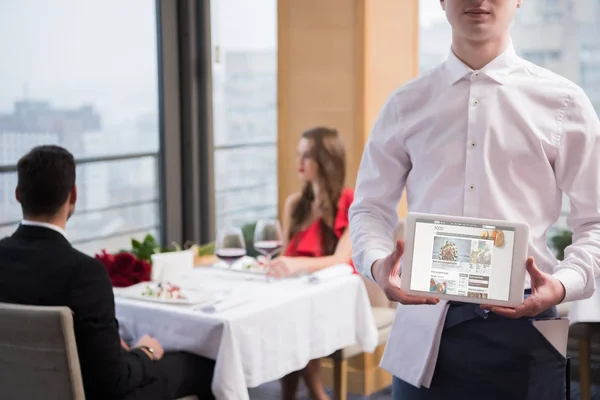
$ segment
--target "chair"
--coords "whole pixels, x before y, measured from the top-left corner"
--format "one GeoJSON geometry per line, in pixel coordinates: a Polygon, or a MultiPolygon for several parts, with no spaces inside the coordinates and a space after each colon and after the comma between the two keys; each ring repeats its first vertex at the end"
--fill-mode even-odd
{"type": "Polygon", "coordinates": [[[85,399],[73,327],[72,312],[66,307],[45,307],[17,305],[0,303],[0,371],[0,399],[40,399],[81,400],[85,399]]]}
{"type": "MultiPolygon", "coordinates": [[[[356,344],[337,351],[331,355],[334,364],[333,369],[333,381],[335,400],[345,400],[347,397],[347,377],[348,371],[347,360],[359,354],[363,353],[363,350],[356,344]]],[[[396,309],[387,307],[373,307],[373,313],[378,331],[378,340],[377,347],[386,343],[390,332],[396,309]]],[[[365,364],[371,366],[375,365],[375,356],[371,353],[365,353],[365,364]]],[[[368,386],[367,381],[364,386],[368,386]]]]}
{"type": "MultiPolygon", "coordinates": [[[[0,399],[85,400],[80,367],[74,334],[72,312],[68,307],[54,307],[30,306],[0,303],[0,372],[0,399]]],[[[178,400],[198,400],[197,396],[187,396],[178,400]]]]}
{"type": "MultiPolygon", "coordinates": [[[[378,347],[386,343],[389,335],[396,311],[396,303],[389,301],[377,285],[367,279],[363,279],[368,292],[373,314],[378,332],[378,347]]],[[[363,352],[357,344],[337,351],[330,356],[333,360],[333,384],[335,400],[345,400],[347,397],[347,384],[348,366],[347,360],[363,352]]],[[[394,240],[404,237],[404,220],[400,218],[394,233],[394,240]]],[[[376,365],[375,355],[370,353],[364,353],[366,367],[371,367],[376,365]]],[[[365,377],[365,388],[373,386],[368,377],[365,377]]]]}
{"type": "MultiPolygon", "coordinates": [[[[591,390],[592,386],[591,371],[591,367],[592,341],[600,336],[600,325],[592,323],[578,323],[571,326],[569,332],[569,338],[577,341],[579,370],[580,396],[581,400],[591,400],[591,390]]],[[[568,317],[570,308],[570,303],[563,303],[558,306],[558,312],[560,317],[568,317]]],[[[570,370],[569,375],[568,379],[570,379],[570,370]]]]}

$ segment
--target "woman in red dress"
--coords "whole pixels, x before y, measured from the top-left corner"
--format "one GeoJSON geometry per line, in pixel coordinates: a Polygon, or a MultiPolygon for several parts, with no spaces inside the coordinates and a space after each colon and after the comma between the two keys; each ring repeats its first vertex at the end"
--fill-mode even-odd
{"type": "MultiPolygon", "coordinates": [[[[284,277],[313,272],[336,264],[351,263],[351,247],[348,226],[348,210],[353,200],[353,189],[344,188],[345,174],[345,148],[336,130],[322,127],[317,127],[303,133],[298,145],[297,164],[299,176],[304,183],[302,191],[289,196],[285,204],[282,220],[284,241],[283,245],[284,255],[273,260],[267,268],[268,274],[277,277],[284,277]]],[[[319,376],[320,360],[311,360],[303,370],[290,374],[282,379],[282,397],[286,400],[295,399],[299,378],[303,377],[313,399],[329,399],[325,391],[319,376]]]]}

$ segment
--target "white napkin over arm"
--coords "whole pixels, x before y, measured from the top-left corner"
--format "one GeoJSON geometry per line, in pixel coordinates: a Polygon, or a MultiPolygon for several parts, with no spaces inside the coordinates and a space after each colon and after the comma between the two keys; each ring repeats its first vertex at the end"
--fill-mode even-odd
{"type": "Polygon", "coordinates": [[[398,305],[394,321],[381,363],[381,367],[402,380],[416,387],[430,386],[437,359],[443,329],[449,306],[447,301],[442,300],[436,305],[398,305]]]}

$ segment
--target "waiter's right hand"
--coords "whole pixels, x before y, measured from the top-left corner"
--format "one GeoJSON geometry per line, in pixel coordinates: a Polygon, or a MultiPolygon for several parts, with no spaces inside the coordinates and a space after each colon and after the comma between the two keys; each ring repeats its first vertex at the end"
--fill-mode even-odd
{"type": "Polygon", "coordinates": [[[431,304],[437,304],[440,299],[408,295],[400,289],[400,259],[404,251],[404,242],[401,240],[397,240],[395,250],[385,258],[380,259],[373,263],[371,270],[375,280],[390,301],[396,301],[402,304],[410,305],[431,304]]]}

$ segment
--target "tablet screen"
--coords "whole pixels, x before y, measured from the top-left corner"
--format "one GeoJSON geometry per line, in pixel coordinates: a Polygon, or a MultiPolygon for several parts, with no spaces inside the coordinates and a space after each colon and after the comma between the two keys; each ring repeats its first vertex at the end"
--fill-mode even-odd
{"type": "Polygon", "coordinates": [[[514,228],[451,222],[435,220],[417,219],[415,225],[414,244],[410,290],[436,292],[445,294],[505,301],[509,299],[512,262],[515,233],[514,228]]]}

